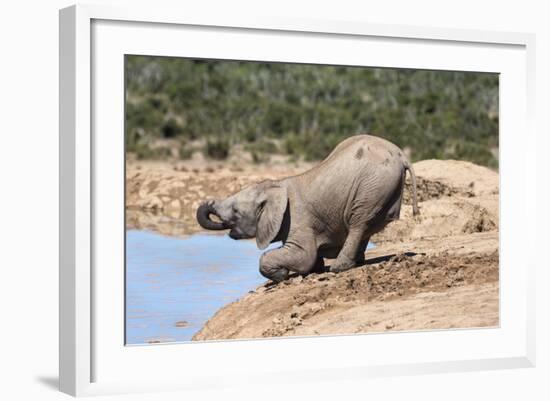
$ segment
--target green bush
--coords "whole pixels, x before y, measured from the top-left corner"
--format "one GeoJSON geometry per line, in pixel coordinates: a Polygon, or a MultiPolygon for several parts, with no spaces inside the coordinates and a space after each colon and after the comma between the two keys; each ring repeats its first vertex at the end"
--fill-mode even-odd
{"type": "Polygon", "coordinates": [[[180,136],[182,132],[182,128],[174,118],[171,118],[166,121],[163,124],[161,128],[162,136],[165,138],[174,138],[180,136]]]}
{"type": "Polygon", "coordinates": [[[245,147],[245,149],[251,152],[263,153],[270,154],[279,153],[279,149],[276,143],[268,139],[261,139],[252,143],[248,143],[245,147]]]}
{"type": "Polygon", "coordinates": [[[312,133],[304,135],[291,135],[286,138],[285,145],[286,154],[287,153],[298,157],[301,156],[307,161],[311,161],[323,159],[330,154],[330,153],[338,144],[343,138],[333,134],[320,135],[310,134],[312,133]]]}
{"type": "Polygon", "coordinates": [[[224,138],[208,138],[206,145],[206,152],[207,156],[213,159],[218,160],[223,160],[227,158],[229,154],[230,145],[228,140],[224,138]]]}
{"type": "Polygon", "coordinates": [[[130,151],[135,153],[137,158],[140,160],[160,160],[165,159],[171,157],[171,153],[170,149],[166,148],[166,147],[154,148],[145,143],[141,142],[130,151]]]}
{"type": "Polygon", "coordinates": [[[126,56],[126,144],[129,151],[139,148],[143,157],[148,157],[142,147],[150,145],[159,137],[190,140],[208,138],[205,151],[209,158],[224,159],[229,153],[229,146],[241,143],[261,160],[261,154],[272,152],[260,148],[273,139],[282,144],[281,151],[294,157],[315,160],[325,157],[337,143],[351,135],[368,132],[384,137],[402,147],[409,147],[413,160],[441,157],[458,158],[489,166],[499,166],[491,150],[498,147],[498,99],[499,83],[497,74],[466,72],[413,70],[230,61],[215,61],[143,56],[126,56]]]}

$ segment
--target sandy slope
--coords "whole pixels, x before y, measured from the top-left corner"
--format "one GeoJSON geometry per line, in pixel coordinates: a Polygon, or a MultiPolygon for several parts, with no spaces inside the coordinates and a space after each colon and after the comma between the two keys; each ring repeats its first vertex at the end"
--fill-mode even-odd
{"type": "Polygon", "coordinates": [[[340,274],[326,273],[293,278],[277,285],[267,283],[242,299],[223,308],[194,336],[194,340],[263,337],[290,335],[339,334],[394,330],[412,330],[432,328],[481,327],[498,325],[498,233],[481,233],[449,237],[449,241],[443,240],[422,240],[417,243],[404,243],[397,246],[387,245],[368,253],[367,265],[340,274]]]}

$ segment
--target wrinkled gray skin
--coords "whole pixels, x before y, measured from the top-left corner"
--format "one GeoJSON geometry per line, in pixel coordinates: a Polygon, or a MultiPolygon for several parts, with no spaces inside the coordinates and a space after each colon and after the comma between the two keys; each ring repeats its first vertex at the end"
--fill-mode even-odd
{"type": "Polygon", "coordinates": [[[264,249],[272,242],[283,241],[282,247],[264,253],[260,260],[260,271],[262,275],[277,282],[287,279],[291,271],[304,275],[324,269],[323,258],[336,258],[329,271],[340,272],[364,263],[364,253],[370,237],[382,229],[390,222],[399,218],[406,170],[410,172],[413,185],[413,214],[418,214],[416,195],[416,181],[413,169],[402,151],[395,145],[381,138],[368,135],[358,135],[349,138],[340,143],[324,161],[303,174],[274,181],[270,180],[249,186],[226,199],[205,202],[197,210],[197,219],[203,228],[219,230],[230,229],[229,236],[234,239],[256,238],[259,249],[264,249]],[[212,221],[211,215],[217,216],[221,222],[212,221]]]}

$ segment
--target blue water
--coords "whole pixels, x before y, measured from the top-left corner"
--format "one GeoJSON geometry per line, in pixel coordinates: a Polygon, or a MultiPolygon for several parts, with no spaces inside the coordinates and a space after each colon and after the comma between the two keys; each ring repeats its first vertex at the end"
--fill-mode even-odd
{"type": "Polygon", "coordinates": [[[259,273],[258,266],[260,256],[263,251],[258,250],[254,241],[235,241],[226,236],[216,235],[194,235],[187,238],[170,237],[148,231],[128,230],[126,240],[126,344],[140,344],[154,342],[177,342],[188,341],[218,309],[231,302],[236,300],[266,281],[259,273]],[[180,322],[181,327],[176,326],[176,322],[180,322]]]}
{"type": "MultiPolygon", "coordinates": [[[[258,271],[260,255],[265,251],[258,250],[254,240],[232,240],[227,235],[209,234],[199,234],[183,238],[167,236],[144,230],[128,230],[126,237],[126,344],[143,344],[157,342],[180,342],[189,341],[220,308],[240,298],[263,283],[267,281],[258,271]]],[[[268,249],[279,247],[280,243],[271,245],[268,249]]]]}

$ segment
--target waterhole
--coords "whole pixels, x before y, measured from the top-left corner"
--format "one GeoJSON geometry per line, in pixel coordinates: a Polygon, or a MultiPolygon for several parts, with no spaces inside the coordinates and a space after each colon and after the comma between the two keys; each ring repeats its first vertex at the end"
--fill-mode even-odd
{"type": "MultiPolygon", "coordinates": [[[[258,271],[260,255],[264,252],[257,248],[254,240],[232,240],[227,235],[213,234],[196,234],[185,237],[169,236],[146,230],[136,229],[128,229],[126,236],[126,326],[125,339],[127,345],[190,341],[192,337],[220,308],[242,297],[267,281],[258,271]]],[[[281,243],[274,243],[268,249],[277,248],[281,243]]]]}
{"type": "MultiPolygon", "coordinates": [[[[184,238],[167,236],[144,230],[128,230],[126,238],[126,344],[144,344],[148,343],[189,341],[192,337],[216,311],[225,305],[236,300],[267,280],[259,274],[258,265],[260,256],[263,251],[258,250],[254,241],[246,240],[235,241],[224,235],[197,234],[184,238]]],[[[272,244],[271,248],[281,245],[272,244]]]]}

